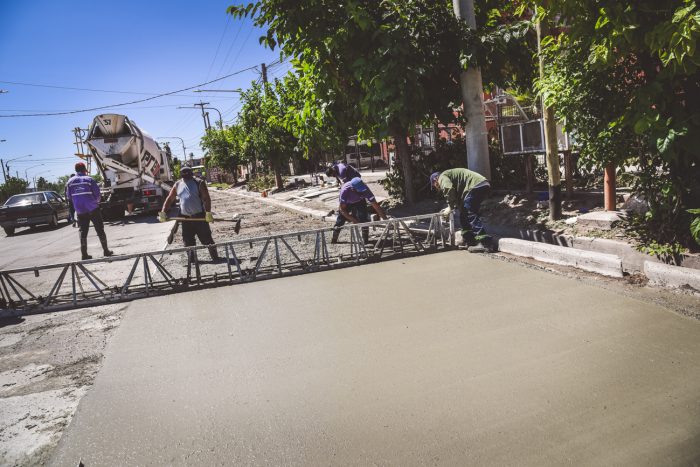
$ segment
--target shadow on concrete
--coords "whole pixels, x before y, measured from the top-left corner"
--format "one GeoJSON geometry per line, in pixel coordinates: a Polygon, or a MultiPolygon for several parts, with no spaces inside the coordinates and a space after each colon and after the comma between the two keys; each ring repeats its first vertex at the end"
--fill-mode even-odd
{"type": "Polygon", "coordinates": [[[0,328],[6,327],[8,326],[17,325],[23,323],[26,319],[22,317],[6,317],[4,318],[0,318],[0,328]]]}
{"type": "Polygon", "coordinates": [[[19,237],[27,235],[37,234],[45,232],[57,230],[70,226],[71,224],[64,221],[59,221],[58,225],[54,227],[47,225],[42,225],[26,227],[16,227],[22,229],[21,231],[17,231],[11,236],[15,237],[19,237]]]}

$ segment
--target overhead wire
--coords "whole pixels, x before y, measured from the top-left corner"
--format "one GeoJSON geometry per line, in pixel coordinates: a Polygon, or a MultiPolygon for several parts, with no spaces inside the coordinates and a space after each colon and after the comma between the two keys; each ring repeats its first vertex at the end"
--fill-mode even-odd
{"type": "Polygon", "coordinates": [[[49,116],[66,115],[86,112],[130,105],[148,101],[186,91],[200,87],[209,84],[214,83],[249,70],[255,67],[248,67],[248,68],[234,72],[218,78],[192,86],[178,90],[160,94],[146,98],[117,104],[95,107],[87,109],[82,109],[62,112],[42,113],[18,114],[4,115],[0,115],[0,118],[32,117],[43,116],[49,116]]]}

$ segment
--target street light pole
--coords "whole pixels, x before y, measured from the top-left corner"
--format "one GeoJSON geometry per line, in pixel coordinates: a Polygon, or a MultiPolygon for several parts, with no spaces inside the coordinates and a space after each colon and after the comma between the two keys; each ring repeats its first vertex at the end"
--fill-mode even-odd
{"type": "Polygon", "coordinates": [[[212,107],[204,107],[205,109],[216,110],[219,115],[219,125],[221,130],[223,130],[223,121],[221,112],[216,108],[212,107]]]}
{"type": "Polygon", "coordinates": [[[51,173],[51,169],[47,171],[39,172],[33,175],[33,179],[34,191],[37,191],[36,179],[37,175],[51,173]]]}
{"type": "Polygon", "coordinates": [[[25,179],[29,185],[28,172],[28,171],[32,169],[38,167],[46,165],[42,163],[34,166],[28,167],[30,168],[25,169],[25,179]]]}
{"type": "Polygon", "coordinates": [[[183,153],[183,158],[184,156],[183,162],[186,161],[187,157],[186,152],[186,148],[184,143],[184,139],[183,139],[179,137],[158,137],[155,139],[178,139],[181,141],[183,153]]]}
{"type": "MultiPolygon", "coordinates": [[[[9,165],[10,162],[27,157],[32,157],[31,153],[30,155],[20,156],[21,157],[11,159],[5,162],[4,169],[5,173],[6,171],[5,178],[5,182],[7,182],[7,178],[12,176],[11,175],[9,165]]],[[[0,161],[0,165],[2,163],[1,159],[0,161]]]]}

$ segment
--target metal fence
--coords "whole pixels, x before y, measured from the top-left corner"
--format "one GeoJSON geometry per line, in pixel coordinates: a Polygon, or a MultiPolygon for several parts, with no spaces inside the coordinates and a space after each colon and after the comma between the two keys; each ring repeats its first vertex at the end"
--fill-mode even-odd
{"type": "Polygon", "coordinates": [[[0,271],[0,317],[18,316],[107,304],[166,294],[319,271],[381,260],[399,256],[429,253],[448,248],[454,243],[454,228],[442,220],[439,213],[367,223],[346,225],[342,228],[338,244],[331,243],[332,228],[305,231],[219,243],[214,246],[199,246],[19,269],[0,271]],[[371,230],[370,243],[365,243],[362,233],[363,228],[371,230]],[[216,248],[220,260],[210,259],[212,248],[216,248]]]}

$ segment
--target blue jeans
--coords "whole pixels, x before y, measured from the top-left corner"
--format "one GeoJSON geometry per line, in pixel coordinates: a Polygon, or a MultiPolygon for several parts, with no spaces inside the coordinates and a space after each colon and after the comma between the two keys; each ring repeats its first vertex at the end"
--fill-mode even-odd
{"type": "Polygon", "coordinates": [[[482,220],[480,216],[480,209],[482,201],[487,198],[490,191],[490,186],[482,186],[469,191],[463,202],[463,208],[460,213],[460,220],[462,227],[462,236],[467,242],[482,241],[489,238],[484,229],[482,220]]]}

